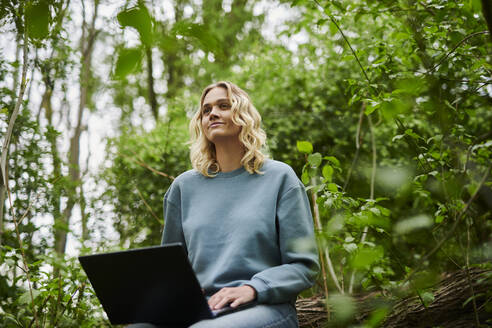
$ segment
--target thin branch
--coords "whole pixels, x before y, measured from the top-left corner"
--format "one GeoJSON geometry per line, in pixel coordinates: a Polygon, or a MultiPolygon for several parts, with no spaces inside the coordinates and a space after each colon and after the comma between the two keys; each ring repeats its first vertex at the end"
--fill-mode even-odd
{"type": "Polygon", "coordinates": [[[375,138],[373,128],[371,116],[369,114],[368,118],[369,128],[371,138],[372,152],[372,169],[370,187],[370,199],[373,200],[374,198],[375,179],[376,175],[376,171],[377,167],[376,168],[377,160],[377,155],[375,138]]]}
{"type": "Polygon", "coordinates": [[[335,285],[341,294],[344,294],[344,290],[341,287],[337,279],[331,259],[329,253],[329,248],[325,246],[324,253],[328,268],[328,270],[331,276],[333,281],[334,281],[335,285]]]}
{"type": "MultiPolygon", "coordinates": [[[[38,308],[38,312],[42,311],[42,309],[46,306],[47,302],[53,297],[50,295],[47,297],[46,297],[43,303],[40,308],[39,310],[38,308]]],[[[28,327],[32,327],[33,323],[34,325],[35,320],[34,316],[31,320],[31,321],[28,327]]]]}
{"type": "Polygon", "coordinates": [[[359,119],[357,127],[356,135],[355,139],[356,149],[352,163],[347,174],[343,188],[343,191],[345,191],[347,187],[351,177],[353,170],[358,159],[359,154],[360,150],[361,134],[361,129],[363,121],[365,109],[366,107],[366,102],[363,102],[361,108],[359,115],[359,119]]]}
{"type": "MultiPolygon", "coordinates": [[[[459,269],[460,269],[463,267],[458,263],[443,249],[441,250],[446,257],[459,269]]],[[[431,233],[433,237],[435,242],[439,242],[438,241],[434,233],[433,232],[431,233]]]]}
{"type": "MultiPolygon", "coordinates": [[[[313,187],[311,194],[313,205],[313,212],[316,226],[318,231],[322,231],[318,228],[321,227],[321,223],[320,219],[319,210],[317,202],[317,194],[313,187]]],[[[329,294],[327,284],[326,264],[324,260],[321,247],[319,247],[320,253],[320,258],[322,274],[323,282],[323,287],[326,301],[327,299],[328,301],[329,294]]],[[[329,308],[327,308],[327,319],[330,320],[330,313],[329,308]]],[[[327,307],[329,306],[327,302],[326,304],[327,307]]]]}
{"type": "Polygon", "coordinates": [[[12,217],[15,227],[17,238],[19,244],[25,270],[31,300],[31,304],[34,318],[37,326],[39,325],[35,308],[34,299],[28,265],[19,229],[19,227],[12,201],[12,197],[9,186],[9,182],[7,169],[8,159],[8,152],[14,125],[20,110],[23,99],[26,86],[26,81],[28,62],[28,44],[26,31],[23,32],[23,62],[21,82],[18,95],[13,113],[11,115],[1,154],[1,171],[3,179],[3,183],[7,191],[12,217]]]}
{"type": "Polygon", "coordinates": [[[327,13],[325,8],[316,0],[314,0],[314,1],[320,9],[321,8],[324,13],[328,16],[331,21],[336,27],[337,29],[341,34],[343,38],[349,47],[365,77],[370,86],[371,82],[367,74],[358,57],[344,33],[336,21],[333,17],[333,16],[327,13]]]}
{"type": "Polygon", "coordinates": [[[163,172],[157,170],[151,167],[140,159],[137,156],[134,152],[134,154],[137,159],[135,159],[131,157],[120,152],[118,152],[118,154],[128,159],[145,168],[148,169],[154,173],[170,179],[174,181],[175,177],[171,175],[169,175],[163,172]]]}
{"type": "MultiPolygon", "coordinates": [[[[377,166],[377,152],[373,126],[372,120],[370,115],[368,115],[369,131],[370,131],[372,151],[372,168],[371,172],[370,191],[370,199],[373,200],[374,196],[375,181],[377,166]]],[[[352,294],[356,271],[355,268],[352,272],[349,285],[349,294],[352,294]]],[[[361,237],[360,244],[362,245],[365,241],[367,237],[368,230],[368,226],[365,226],[361,237]]]]}
{"type": "MultiPolygon", "coordinates": [[[[412,150],[414,150],[416,157],[416,159],[422,168],[424,172],[430,172],[432,169],[432,167],[425,156],[422,156],[425,161],[426,166],[428,167],[425,166],[423,161],[420,159],[419,146],[414,139],[407,135],[405,135],[405,140],[410,140],[406,142],[411,147],[413,146],[412,150]]],[[[403,123],[400,119],[396,117],[394,120],[399,130],[399,133],[404,134],[407,129],[403,123]]]]}
{"type": "Polygon", "coordinates": [[[75,294],[84,287],[85,284],[80,284],[82,285],[78,286],[76,290],[71,294],[70,298],[60,314],[61,315],[57,317],[54,324],[54,327],[56,327],[57,322],[60,317],[63,316],[63,315],[66,310],[70,305],[72,301],[75,294]]]}
{"type": "Polygon", "coordinates": [[[443,80],[446,81],[463,83],[478,84],[482,83],[487,84],[492,84],[492,80],[482,80],[474,81],[470,79],[451,79],[444,77],[439,77],[443,80]]]}
{"type": "Polygon", "coordinates": [[[139,187],[135,187],[137,191],[137,192],[141,199],[144,203],[146,207],[152,215],[159,223],[162,227],[163,225],[163,223],[153,211],[152,209],[146,201],[138,188],[139,187]]]}
{"type": "Polygon", "coordinates": [[[489,31],[479,31],[481,32],[477,32],[470,34],[463,39],[459,42],[458,42],[456,46],[439,60],[439,62],[426,73],[432,73],[438,67],[459,47],[465,42],[469,39],[475,36],[489,33],[489,31]]]}
{"type": "Polygon", "coordinates": [[[471,152],[474,146],[480,142],[481,142],[492,136],[492,131],[489,131],[489,132],[477,137],[472,144],[468,147],[466,156],[466,160],[463,169],[463,175],[466,175],[470,158],[471,152]]]}
{"type": "Polygon", "coordinates": [[[405,282],[410,280],[416,272],[418,272],[423,264],[436,252],[440,249],[444,242],[446,242],[454,233],[461,219],[468,210],[474,200],[477,196],[481,188],[486,181],[490,173],[492,166],[491,164],[486,170],[476,190],[473,194],[468,201],[465,206],[458,215],[453,225],[444,238],[440,240],[434,248],[422,258],[417,266],[410,273],[404,281],[405,282]]]}
{"type": "Polygon", "coordinates": [[[477,307],[475,296],[475,293],[472,282],[469,267],[469,260],[470,238],[470,233],[469,226],[467,223],[467,246],[465,254],[466,260],[466,265],[465,269],[466,273],[467,281],[469,285],[471,292],[472,303],[474,311],[476,328],[480,328],[480,324],[477,307]]]}
{"type": "MultiPolygon", "coordinates": [[[[321,252],[320,257],[325,256],[326,265],[329,273],[332,279],[334,284],[341,294],[345,293],[344,292],[339,283],[329,254],[329,248],[326,246],[321,252]]],[[[322,226],[320,218],[319,211],[317,203],[317,196],[316,192],[313,187],[312,194],[314,214],[314,219],[317,232],[318,231],[322,231],[322,226]]],[[[326,273],[323,267],[323,279],[326,279],[326,273]]],[[[325,284],[325,293],[328,297],[328,292],[325,284]]]]}
{"type": "Polygon", "coordinates": [[[23,215],[18,221],[17,219],[17,224],[20,224],[23,220],[29,213],[32,207],[32,205],[33,201],[30,201],[27,209],[23,215]]]}

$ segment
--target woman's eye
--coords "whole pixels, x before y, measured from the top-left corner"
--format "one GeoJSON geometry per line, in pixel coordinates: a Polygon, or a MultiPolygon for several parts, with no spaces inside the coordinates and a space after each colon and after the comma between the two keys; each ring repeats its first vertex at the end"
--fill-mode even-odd
{"type": "Polygon", "coordinates": [[[230,106],[230,105],[226,103],[222,103],[221,105],[220,103],[220,108],[225,109],[229,108],[230,106]]]}
{"type": "Polygon", "coordinates": [[[210,108],[206,107],[208,108],[204,108],[203,110],[203,114],[208,114],[210,112],[210,108]]]}

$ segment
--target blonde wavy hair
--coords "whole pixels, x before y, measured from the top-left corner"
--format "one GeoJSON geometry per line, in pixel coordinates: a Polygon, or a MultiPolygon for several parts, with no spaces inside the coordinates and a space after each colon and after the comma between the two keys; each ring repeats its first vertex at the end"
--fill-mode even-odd
{"type": "Polygon", "coordinates": [[[230,82],[224,81],[220,81],[206,87],[203,91],[200,100],[200,106],[192,118],[189,126],[191,139],[189,143],[191,144],[190,157],[193,168],[205,176],[210,177],[214,177],[220,170],[216,157],[215,145],[207,139],[202,128],[201,122],[203,101],[208,92],[217,87],[225,88],[229,100],[231,104],[232,118],[232,122],[241,127],[239,135],[239,139],[245,149],[245,153],[241,160],[241,165],[251,174],[255,173],[262,174],[260,170],[267,156],[261,151],[265,144],[266,134],[261,127],[261,117],[259,113],[253,105],[248,94],[236,85],[230,82]]]}

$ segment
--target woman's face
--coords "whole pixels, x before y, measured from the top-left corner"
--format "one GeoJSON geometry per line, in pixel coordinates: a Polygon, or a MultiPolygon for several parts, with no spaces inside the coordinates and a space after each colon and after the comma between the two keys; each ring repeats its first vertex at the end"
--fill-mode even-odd
{"type": "Polygon", "coordinates": [[[232,118],[231,104],[228,98],[226,89],[221,87],[215,87],[208,92],[204,98],[201,110],[201,122],[202,128],[207,139],[214,144],[217,142],[224,141],[227,139],[238,139],[238,137],[241,127],[233,123],[232,118]]]}

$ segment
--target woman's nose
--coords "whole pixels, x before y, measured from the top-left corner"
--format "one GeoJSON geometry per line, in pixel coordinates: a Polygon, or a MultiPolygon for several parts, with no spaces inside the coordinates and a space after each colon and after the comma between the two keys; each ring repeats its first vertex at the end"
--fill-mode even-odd
{"type": "Polygon", "coordinates": [[[216,117],[218,116],[218,112],[219,112],[218,106],[213,106],[210,113],[210,117],[216,117]]]}

